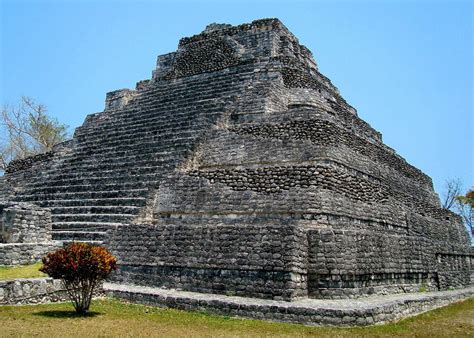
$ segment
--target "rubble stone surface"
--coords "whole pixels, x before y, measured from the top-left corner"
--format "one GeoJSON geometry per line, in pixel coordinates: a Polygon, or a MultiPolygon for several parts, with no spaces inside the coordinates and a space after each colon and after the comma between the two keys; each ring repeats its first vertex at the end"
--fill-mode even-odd
{"type": "Polygon", "coordinates": [[[10,305],[33,304],[47,303],[51,302],[64,301],[68,300],[68,295],[61,281],[57,279],[47,278],[27,278],[23,279],[0,281],[0,305],[10,305]]]}
{"type": "Polygon", "coordinates": [[[308,325],[341,326],[364,326],[385,323],[430,310],[464,299],[474,294],[474,287],[451,291],[443,291],[375,296],[355,300],[343,299],[333,300],[305,299],[288,302],[283,301],[220,295],[214,294],[210,295],[200,293],[149,287],[105,283],[104,290],[106,294],[133,302],[149,305],[175,308],[185,310],[205,311],[213,314],[270,320],[283,322],[300,323],[308,325]]]}

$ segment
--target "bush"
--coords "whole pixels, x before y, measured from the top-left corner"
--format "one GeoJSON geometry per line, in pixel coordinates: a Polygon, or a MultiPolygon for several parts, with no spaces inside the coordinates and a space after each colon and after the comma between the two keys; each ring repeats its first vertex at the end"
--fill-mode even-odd
{"type": "Polygon", "coordinates": [[[57,250],[48,254],[42,259],[43,265],[39,270],[54,278],[61,279],[75,308],[77,313],[84,314],[88,311],[94,290],[110,273],[116,269],[116,258],[104,247],[83,243],[75,242],[65,247],[57,250]]]}

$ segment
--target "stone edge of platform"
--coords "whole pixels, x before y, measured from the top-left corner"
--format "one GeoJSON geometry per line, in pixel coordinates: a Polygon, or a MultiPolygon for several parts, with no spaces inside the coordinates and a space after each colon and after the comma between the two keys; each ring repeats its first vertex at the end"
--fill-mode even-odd
{"type": "MultiPolygon", "coordinates": [[[[398,300],[390,299],[385,303],[378,302],[370,307],[370,299],[364,299],[365,306],[339,309],[332,307],[326,308],[320,304],[316,306],[280,301],[268,301],[256,299],[208,294],[201,294],[189,292],[109,283],[105,283],[104,290],[108,296],[125,300],[133,303],[184,310],[200,311],[213,314],[239,317],[244,318],[303,324],[315,326],[363,326],[386,323],[415,315],[465,299],[474,295],[474,287],[442,292],[430,292],[417,297],[409,298],[402,297],[398,300]]],[[[347,298],[347,302],[354,301],[347,298]]]]}

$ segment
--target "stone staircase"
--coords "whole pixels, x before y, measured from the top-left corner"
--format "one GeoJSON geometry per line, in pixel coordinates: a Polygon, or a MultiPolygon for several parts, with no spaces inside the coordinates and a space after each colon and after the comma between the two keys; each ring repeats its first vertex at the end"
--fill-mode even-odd
{"type": "Polygon", "coordinates": [[[53,239],[67,241],[78,240],[92,242],[103,242],[108,228],[135,222],[144,211],[149,198],[158,187],[158,182],[188,156],[205,133],[222,113],[252,75],[253,67],[248,65],[234,71],[236,76],[229,76],[229,71],[209,74],[206,79],[189,77],[177,80],[152,82],[145,88],[141,90],[135,99],[119,109],[107,110],[89,117],[84,124],[75,131],[72,150],[24,184],[16,187],[13,199],[17,201],[27,201],[52,209],[53,239]]]}

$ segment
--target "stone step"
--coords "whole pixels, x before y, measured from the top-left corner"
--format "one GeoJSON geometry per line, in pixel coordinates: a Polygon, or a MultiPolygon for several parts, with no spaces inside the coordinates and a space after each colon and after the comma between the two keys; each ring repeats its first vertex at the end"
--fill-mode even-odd
{"type": "Polygon", "coordinates": [[[88,243],[92,245],[102,246],[104,242],[105,241],[99,240],[91,240],[76,238],[78,239],[72,240],[62,240],[63,245],[65,246],[71,243],[75,242],[88,243]]]}
{"type": "Polygon", "coordinates": [[[189,147],[186,141],[195,139],[195,135],[193,135],[189,138],[183,139],[169,138],[171,137],[165,138],[152,137],[129,140],[131,142],[118,142],[107,144],[103,143],[101,147],[99,140],[94,144],[89,144],[83,147],[79,145],[75,150],[75,155],[67,159],[70,162],[74,162],[74,160],[87,160],[87,158],[97,155],[102,156],[110,156],[110,155],[131,157],[143,154],[153,154],[166,156],[170,156],[178,149],[184,149],[189,147]]]}
{"type": "Polygon", "coordinates": [[[87,167],[91,165],[102,165],[106,164],[133,167],[145,166],[149,162],[149,166],[153,165],[155,166],[173,162],[177,154],[187,151],[190,147],[177,145],[174,150],[174,154],[170,154],[169,151],[164,151],[160,149],[155,149],[145,150],[141,153],[137,151],[135,154],[123,152],[123,154],[118,150],[108,153],[97,153],[93,155],[74,158],[66,162],[64,162],[63,167],[69,166],[74,167],[87,167]]]}
{"type": "Polygon", "coordinates": [[[104,214],[100,213],[94,214],[86,214],[72,213],[67,214],[52,214],[51,217],[53,223],[60,222],[101,222],[114,223],[112,222],[130,223],[133,219],[137,217],[137,215],[129,214],[104,214]]]}
{"type": "Polygon", "coordinates": [[[188,141],[195,141],[195,136],[194,138],[174,142],[170,140],[166,141],[142,140],[142,144],[119,144],[108,146],[104,144],[104,148],[97,148],[89,147],[86,149],[78,149],[76,156],[70,158],[64,163],[71,164],[87,162],[91,160],[97,161],[97,160],[109,158],[116,162],[121,161],[125,162],[138,159],[147,160],[154,159],[171,160],[175,154],[186,150],[190,148],[188,141]]]}
{"type": "Polygon", "coordinates": [[[118,109],[106,111],[110,116],[124,118],[134,112],[138,112],[144,109],[156,107],[167,104],[176,104],[176,102],[192,103],[201,100],[209,100],[224,92],[236,92],[239,88],[238,82],[243,82],[250,77],[249,74],[239,74],[230,81],[228,76],[217,76],[212,79],[203,79],[199,81],[192,80],[188,82],[174,83],[157,83],[152,87],[126,106],[118,109]]]}
{"type": "Polygon", "coordinates": [[[112,206],[95,206],[49,206],[52,214],[123,214],[134,215],[138,214],[142,207],[122,205],[112,206]]]}
{"type": "Polygon", "coordinates": [[[113,132],[106,131],[98,131],[103,134],[103,139],[96,136],[82,139],[77,145],[77,150],[93,148],[98,145],[102,141],[105,146],[115,146],[127,145],[127,146],[140,144],[147,140],[163,143],[162,144],[179,142],[193,137],[196,130],[202,129],[213,122],[211,121],[204,121],[199,123],[195,123],[193,129],[181,127],[162,129],[155,129],[145,132],[137,130],[129,130],[121,132],[120,131],[112,133],[113,132]],[[120,142],[130,141],[130,144],[120,142]]]}
{"type": "Polygon", "coordinates": [[[83,127],[93,128],[99,125],[123,125],[138,120],[142,117],[167,116],[178,111],[183,114],[189,111],[204,110],[216,107],[217,104],[222,104],[222,101],[216,101],[216,96],[224,100],[240,92],[234,88],[225,88],[221,90],[214,90],[214,95],[205,89],[200,93],[188,91],[188,96],[180,98],[168,95],[165,99],[155,99],[151,98],[147,101],[142,102],[138,105],[127,106],[115,111],[107,111],[96,117],[100,122],[87,124],[83,127]]]}
{"type": "Polygon", "coordinates": [[[192,113],[188,113],[183,117],[171,116],[163,120],[146,118],[141,122],[136,124],[118,128],[113,128],[109,126],[103,127],[99,129],[90,130],[88,134],[84,133],[77,137],[77,146],[82,147],[88,143],[101,141],[108,142],[127,139],[131,140],[135,139],[140,140],[141,137],[160,137],[167,139],[182,135],[185,136],[200,126],[205,126],[214,121],[221,113],[222,108],[212,110],[214,111],[204,113],[199,111],[192,113]]]}
{"type": "Polygon", "coordinates": [[[195,90],[189,90],[189,87],[185,88],[181,93],[177,92],[176,89],[171,86],[167,88],[161,93],[155,93],[153,96],[153,91],[147,98],[146,95],[142,95],[143,99],[139,100],[134,104],[118,110],[106,112],[111,117],[107,120],[101,120],[101,124],[105,124],[119,120],[125,122],[128,120],[132,120],[138,115],[147,111],[155,111],[160,108],[164,111],[169,110],[170,107],[176,107],[177,102],[182,103],[182,106],[191,106],[195,105],[201,101],[207,101],[212,102],[216,96],[222,96],[223,93],[227,93],[228,96],[238,93],[240,88],[237,84],[227,85],[213,81],[213,86],[209,88],[209,83],[200,83],[198,82],[193,85],[195,90]],[[161,94],[163,93],[168,93],[165,95],[161,94]],[[158,96],[162,96],[159,98],[155,98],[158,96]]]}
{"type": "Polygon", "coordinates": [[[136,182],[139,183],[144,181],[149,182],[154,182],[160,179],[162,175],[161,173],[154,171],[156,172],[144,175],[122,175],[99,177],[93,177],[94,173],[88,176],[84,175],[80,177],[72,178],[67,178],[49,179],[45,181],[36,182],[30,185],[30,188],[35,187],[42,187],[46,181],[49,187],[61,186],[92,185],[100,185],[106,183],[110,183],[116,181],[132,183],[136,182]]]}
{"type": "Polygon", "coordinates": [[[110,169],[97,172],[89,173],[85,170],[83,171],[78,168],[73,169],[72,167],[65,167],[61,173],[56,173],[52,172],[42,177],[42,179],[35,182],[31,186],[38,185],[37,182],[41,185],[46,183],[53,184],[57,181],[72,182],[75,180],[83,180],[84,178],[113,180],[122,180],[132,176],[143,177],[153,177],[154,174],[157,177],[161,177],[163,168],[174,168],[171,163],[167,165],[158,167],[156,166],[148,166],[133,168],[125,167],[114,169],[110,169]]]}
{"type": "Polygon", "coordinates": [[[81,177],[83,176],[90,177],[91,173],[107,171],[111,173],[115,173],[118,170],[129,172],[139,172],[142,170],[152,170],[149,168],[153,168],[157,171],[167,171],[174,168],[177,162],[184,156],[185,152],[181,154],[176,154],[176,159],[173,160],[169,159],[161,159],[129,161],[118,162],[96,161],[95,164],[92,160],[90,163],[64,164],[61,169],[54,168],[45,172],[45,174],[38,179],[43,182],[47,182],[52,177],[56,177],[57,173],[62,173],[59,175],[72,175],[81,177]]]}
{"type": "MultiPolygon", "coordinates": [[[[102,159],[92,158],[88,162],[78,159],[74,159],[75,164],[69,163],[73,159],[68,159],[68,161],[61,163],[61,166],[52,166],[50,170],[43,173],[36,181],[40,185],[48,185],[52,178],[57,173],[61,173],[59,177],[90,177],[90,172],[101,173],[107,170],[114,175],[116,170],[120,170],[128,176],[132,173],[137,173],[144,172],[148,173],[166,172],[173,168],[176,164],[176,160],[180,155],[176,155],[174,160],[169,151],[159,154],[155,154],[153,158],[146,158],[147,155],[133,155],[129,158],[124,158],[124,156],[119,156],[114,159],[109,156],[102,159]],[[118,161],[116,164],[114,160],[118,161]]],[[[187,150],[183,146],[183,152],[187,150]]]]}
{"type": "Polygon", "coordinates": [[[117,110],[109,110],[108,113],[115,114],[119,114],[123,110],[135,110],[142,106],[151,105],[155,105],[170,101],[178,101],[204,93],[213,96],[222,91],[234,91],[239,88],[239,83],[243,84],[254,76],[255,65],[243,65],[233,69],[228,69],[224,72],[209,73],[207,78],[195,78],[191,77],[170,81],[161,81],[152,83],[149,87],[141,91],[139,96],[125,107],[117,110]]]}
{"type": "Polygon", "coordinates": [[[55,232],[56,230],[61,231],[105,231],[109,229],[112,229],[118,226],[123,225],[123,223],[111,222],[83,222],[73,221],[71,222],[56,222],[52,223],[52,228],[55,232]]]}
{"type": "MultiPolygon", "coordinates": [[[[154,166],[139,166],[135,168],[126,167],[103,170],[99,172],[94,172],[94,178],[105,177],[116,177],[119,175],[127,176],[125,175],[137,175],[135,176],[146,175],[156,173],[158,167],[154,166]]],[[[72,170],[72,167],[64,167],[64,172],[50,172],[47,174],[42,176],[44,182],[52,180],[60,180],[79,179],[83,177],[87,173],[74,170],[72,170]]]]}
{"type": "Polygon", "coordinates": [[[56,200],[45,200],[37,204],[41,206],[48,206],[49,208],[62,207],[89,207],[100,206],[104,207],[113,206],[124,206],[142,208],[146,203],[146,198],[142,197],[137,197],[133,198],[114,198],[92,199],[80,199],[76,200],[72,199],[56,200]]]}
{"type": "Polygon", "coordinates": [[[27,194],[50,194],[58,192],[65,192],[72,193],[83,192],[96,191],[98,187],[105,191],[116,191],[138,189],[142,188],[145,189],[154,185],[156,181],[143,181],[139,182],[135,182],[131,183],[127,182],[118,182],[106,183],[98,185],[92,185],[88,184],[80,185],[67,185],[48,187],[50,186],[33,187],[29,187],[25,188],[24,193],[27,194]]]}
{"type": "Polygon", "coordinates": [[[75,134],[76,140],[80,143],[88,139],[96,139],[100,138],[100,133],[104,136],[111,137],[121,134],[133,134],[133,132],[139,132],[143,134],[154,132],[156,134],[164,133],[169,131],[182,132],[193,128],[193,125],[198,121],[206,122],[211,120],[222,112],[222,108],[218,107],[196,109],[188,106],[184,106],[179,109],[171,110],[169,109],[163,112],[155,110],[149,113],[141,113],[139,118],[135,118],[134,120],[130,120],[126,123],[116,121],[87,128],[75,134]]]}
{"type": "Polygon", "coordinates": [[[85,159],[96,154],[111,154],[121,152],[128,156],[131,155],[138,155],[140,151],[152,151],[156,153],[165,153],[176,148],[183,148],[188,146],[188,141],[196,139],[197,135],[203,128],[196,128],[193,132],[183,136],[179,134],[175,133],[164,135],[153,135],[129,137],[123,137],[120,139],[111,139],[105,140],[93,139],[88,140],[78,144],[75,149],[75,155],[69,159],[73,160],[76,158],[85,159]]]}
{"type": "MultiPolygon", "coordinates": [[[[132,124],[142,123],[145,119],[149,119],[166,122],[172,122],[183,117],[195,115],[198,111],[211,111],[217,107],[220,102],[216,102],[215,97],[205,96],[197,96],[193,101],[191,97],[183,102],[178,101],[156,102],[145,103],[138,107],[126,107],[119,111],[110,112],[109,111],[97,113],[101,116],[106,118],[100,119],[100,123],[89,123],[81,126],[75,135],[81,136],[95,129],[98,130],[102,128],[113,127],[123,127],[132,124]]],[[[217,95],[223,98],[237,94],[237,91],[223,91],[217,95]]]]}
{"type": "Polygon", "coordinates": [[[19,201],[32,202],[46,200],[61,200],[68,199],[76,200],[81,198],[90,199],[116,198],[133,197],[146,197],[149,191],[149,188],[139,188],[141,189],[117,190],[98,190],[94,191],[72,192],[58,192],[46,194],[23,194],[14,196],[14,201],[19,201]]]}
{"type": "Polygon", "coordinates": [[[106,237],[107,232],[97,231],[52,231],[52,236],[53,240],[72,241],[103,241],[106,237]]]}

